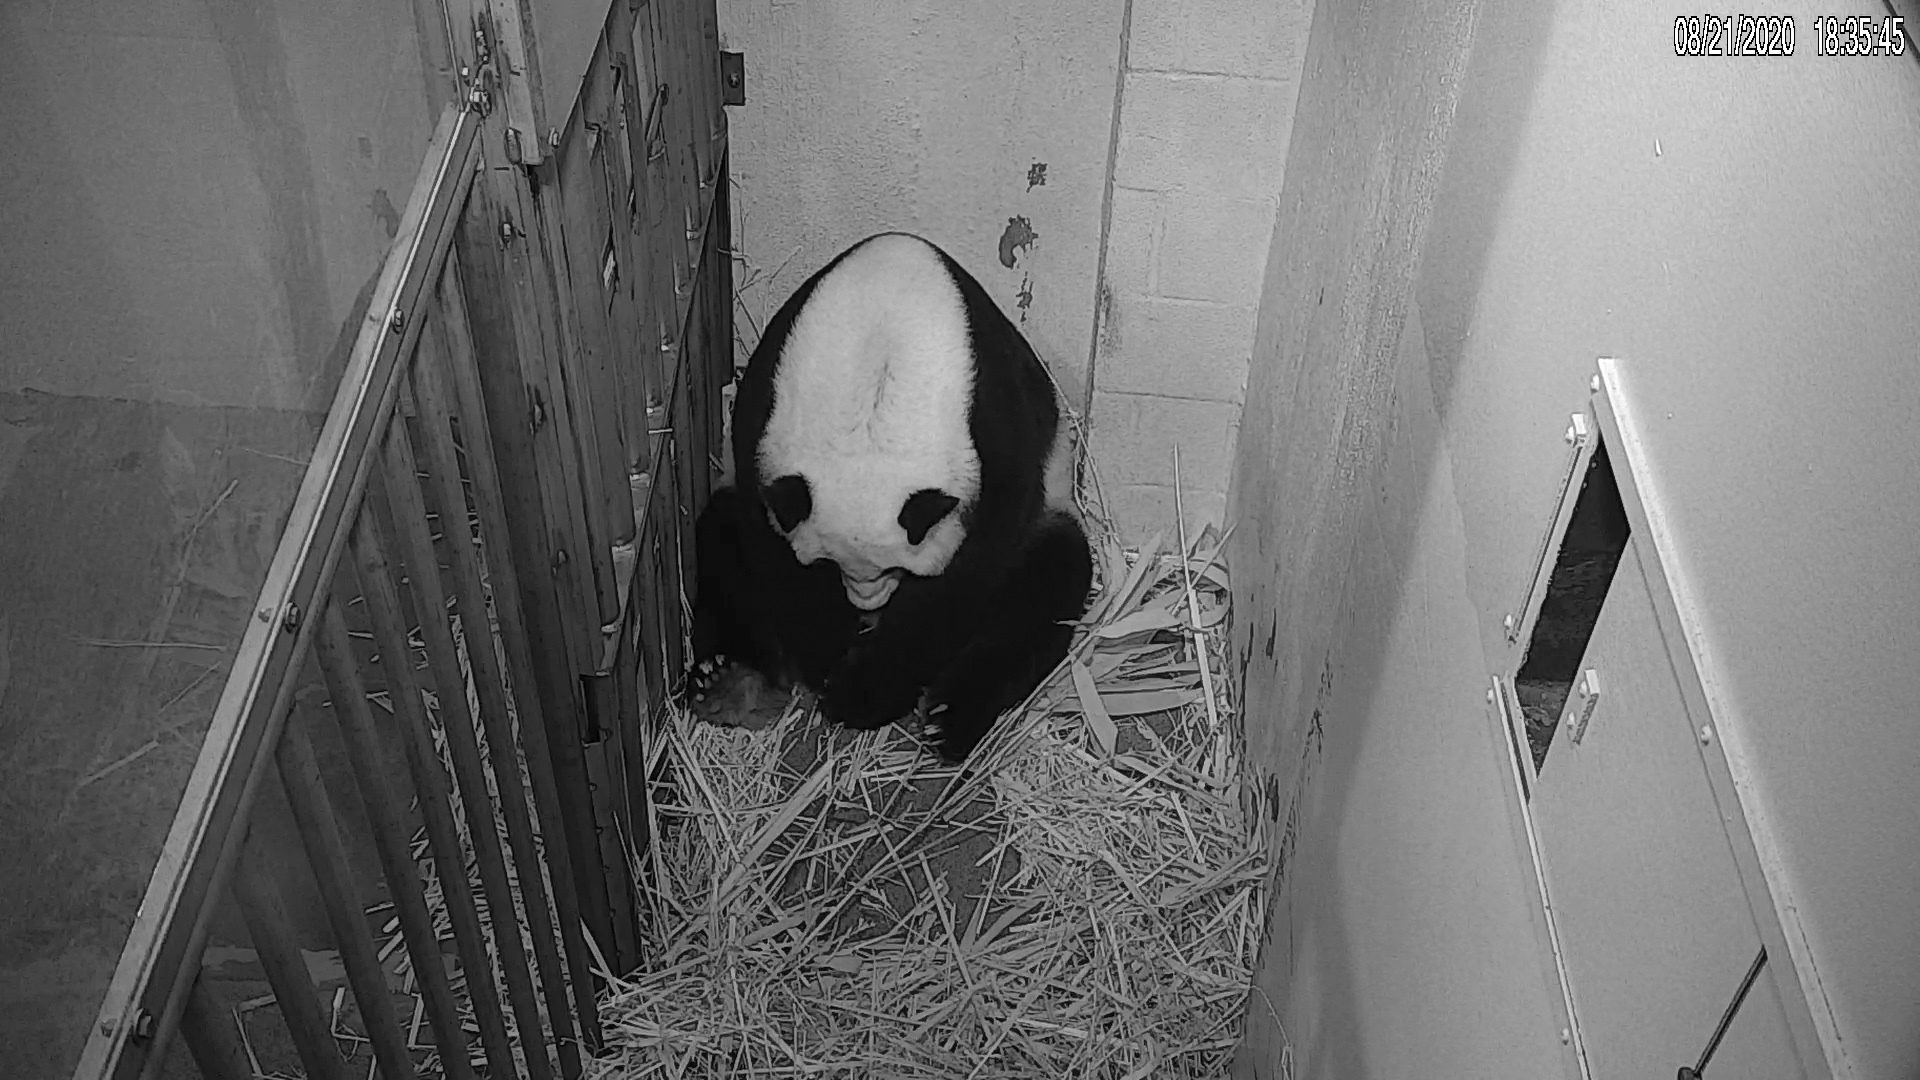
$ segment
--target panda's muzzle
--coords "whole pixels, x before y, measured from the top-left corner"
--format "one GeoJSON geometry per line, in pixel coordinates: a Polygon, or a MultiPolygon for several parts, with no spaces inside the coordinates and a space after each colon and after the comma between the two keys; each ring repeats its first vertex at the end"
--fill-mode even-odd
{"type": "Polygon", "coordinates": [[[895,569],[881,572],[876,576],[868,578],[859,577],[843,572],[843,585],[848,599],[857,609],[870,612],[878,610],[888,602],[899,582],[903,571],[895,569]]]}

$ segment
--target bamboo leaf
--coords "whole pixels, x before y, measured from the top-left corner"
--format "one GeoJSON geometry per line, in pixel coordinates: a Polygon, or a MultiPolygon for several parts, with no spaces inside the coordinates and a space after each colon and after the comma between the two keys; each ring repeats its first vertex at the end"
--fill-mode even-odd
{"type": "Polygon", "coordinates": [[[1139,691],[1108,691],[1101,698],[1109,713],[1116,716],[1132,716],[1181,708],[1200,699],[1200,692],[1197,686],[1175,689],[1163,689],[1139,691]]]}
{"type": "Polygon", "coordinates": [[[1180,620],[1169,610],[1156,606],[1141,609],[1107,624],[1096,631],[1099,637],[1110,640],[1122,638],[1141,633],[1173,628],[1180,624],[1180,620]]]}
{"type": "Polygon", "coordinates": [[[1113,753],[1117,735],[1117,728],[1103,704],[1096,688],[1090,671],[1083,662],[1075,661],[1072,670],[1075,687],[1088,725],[1105,755],[1109,756],[1113,753]]]}

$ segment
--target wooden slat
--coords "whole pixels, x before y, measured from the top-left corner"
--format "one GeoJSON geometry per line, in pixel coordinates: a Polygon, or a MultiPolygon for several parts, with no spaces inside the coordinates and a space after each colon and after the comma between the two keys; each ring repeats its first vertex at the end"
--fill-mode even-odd
{"type": "MultiPolygon", "coordinates": [[[[560,785],[561,772],[550,742],[552,732],[575,730],[569,715],[556,724],[550,711],[556,700],[571,709],[571,672],[552,663],[565,657],[551,649],[536,656],[532,636],[549,628],[554,614],[548,592],[520,588],[520,545],[508,527],[508,504],[496,460],[496,447],[503,445],[493,431],[483,381],[479,378],[468,308],[464,298],[470,269],[461,257],[450,258],[439,292],[441,329],[445,330],[446,366],[441,372],[456,402],[476,510],[487,546],[485,560],[520,723],[520,733],[545,843],[544,847],[582,1035],[591,1051],[601,1045],[594,983],[583,933],[593,907],[580,885],[598,874],[594,852],[583,852],[583,838],[593,835],[574,828],[582,808],[591,826],[590,807],[576,808],[584,793],[575,788],[571,800],[560,785]],[[530,612],[523,602],[530,592],[543,606],[530,612]]],[[[422,407],[431,411],[436,395],[422,395],[422,407]]],[[[436,357],[430,351],[421,361],[428,364],[436,357]]]]}
{"type": "Polygon", "coordinates": [[[623,766],[619,757],[618,718],[611,713],[616,699],[613,676],[600,674],[586,679],[589,708],[605,727],[591,744],[584,748],[597,824],[596,835],[601,854],[611,912],[612,937],[601,944],[608,959],[619,973],[633,970],[634,960],[632,873],[627,855],[623,766]]]}
{"type": "Polygon", "coordinates": [[[637,227],[641,194],[633,147],[644,138],[639,119],[632,48],[634,19],[630,9],[617,8],[626,15],[615,20],[611,62],[619,76],[611,90],[608,143],[602,155],[602,184],[608,199],[609,221],[619,276],[609,314],[609,331],[613,343],[610,358],[615,381],[622,439],[628,458],[622,463],[630,470],[642,467],[646,447],[645,380],[641,362],[645,354],[646,326],[642,284],[647,280],[642,237],[637,227]]]}
{"type": "MultiPolygon", "coordinates": [[[[514,1065],[500,1000],[495,987],[485,939],[465,870],[465,860],[450,803],[447,780],[430,733],[419,686],[415,680],[407,631],[385,551],[367,511],[355,521],[351,545],[357,574],[394,714],[434,858],[473,1008],[490,1065],[496,1075],[514,1075],[514,1065]]],[[[368,511],[379,506],[370,500],[368,511]]]]}
{"type": "MultiPolygon", "coordinates": [[[[452,427],[452,394],[445,372],[448,330],[437,309],[423,332],[420,355],[411,374],[427,471],[436,487],[455,586],[456,612],[461,618],[511,850],[523,884],[526,911],[562,1071],[570,1079],[580,1075],[581,1060],[567,996],[566,975],[557,952],[554,921],[540,879],[540,855],[521,774],[506,685],[488,614],[480,555],[467,522],[468,509],[452,427]]],[[[547,836],[556,910],[576,912],[564,831],[556,820],[547,836]]],[[[539,727],[540,715],[536,691],[526,684],[516,694],[522,726],[539,727]]],[[[585,971],[579,971],[574,980],[592,989],[585,971]]],[[[504,546],[493,558],[504,561],[504,546]]],[[[475,435],[462,424],[469,441],[475,435]]]]}
{"type": "Polygon", "coordinates": [[[411,354],[421,296],[436,275],[472,177],[478,127],[471,113],[443,112],[352,351],[255,605],[158,863],[74,1073],[75,1079],[155,1077],[162,1059],[152,1049],[165,1046],[188,997],[211,918],[213,903],[231,874],[245,815],[265,769],[291,693],[293,665],[311,635],[311,620],[302,618],[324,593],[338,559],[350,509],[358,500],[370,462],[368,445],[390,416],[403,358],[411,354]],[[143,1016],[153,1023],[152,1038],[129,1040],[143,1016]]]}
{"type": "Polygon", "coordinates": [[[281,780],[366,1031],[382,1073],[392,1080],[411,1080],[416,1074],[359,899],[360,893],[308,733],[315,705],[300,699],[289,718],[276,748],[276,759],[281,780]]]}
{"type": "MultiPolygon", "coordinates": [[[[382,546],[400,556],[429,661],[426,678],[432,681],[441,721],[487,906],[495,949],[519,1031],[521,1050],[533,1080],[550,1080],[553,1071],[546,1049],[525,943],[520,933],[504,852],[498,834],[458,653],[447,617],[447,605],[412,450],[403,421],[396,419],[385,440],[383,484],[376,485],[389,512],[393,530],[382,546]]],[[[464,514],[456,510],[443,519],[443,528],[458,529],[464,524],[464,514]]],[[[527,899],[530,905],[544,901],[537,893],[527,899]]]]}
{"type": "Polygon", "coordinates": [[[208,984],[204,971],[195,979],[181,1016],[180,1031],[203,1080],[252,1080],[253,1075],[231,1013],[221,1006],[208,984]]]}
{"type": "Polygon", "coordinates": [[[417,866],[411,856],[405,802],[388,776],[377,727],[354,658],[350,634],[341,609],[329,602],[314,640],[315,658],[326,682],[336,722],[372,829],[375,848],[401,928],[443,1066],[450,1080],[474,1080],[468,1045],[458,1018],[458,1008],[445,968],[417,866]]]}
{"type": "Polygon", "coordinates": [[[689,77],[695,89],[696,121],[694,126],[695,154],[703,200],[695,212],[700,213],[711,200],[719,162],[718,145],[725,122],[720,92],[718,59],[719,45],[716,0],[681,0],[689,6],[689,33],[686,40],[691,59],[689,77]]]}
{"type": "Polygon", "coordinates": [[[526,671],[510,668],[516,687],[534,687],[538,695],[561,816],[549,819],[568,840],[580,919],[597,934],[610,939],[611,929],[578,746],[583,723],[571,638],[584,630],[573,577],[553,571],[550,505],[543,493],[548,480],[529,420],[533,404],[530,385],[520,377],[516,321],[507,298],[511,289],[487,203],[475,199],[455,246],[460,288],[441,288],[450,344],[468,347],[451,365],[469,452],[484,446],[488,453],[470,458],[491,475],[473,477],[484,529],[509,555],[515,586],[494,579],[494,598],[504,632],[523,632],[530,663],[526,671]],[[465,336],[453,336],[458,327],[467,327],[465,336]],[[522,574],[530,584],[517,585],[522,574]]]}
{"type": "Polygon", "coordinates": [[[316,1080],[348,1080],[346,1069],[332,1039],[326,1016],[319,1002],[290,918],[269,868],[263,864],[257,844],[250,838],[244,847],[233,875],[233,889],[257,956],[275,996],[276,1003],[307,1076],[316,1080]]]}
{"type": "MultiPolygon", "coordinates": [[[[618,522],[631,511],[613,512],[611,504],[625,502],[624,469],[616,429],[602,431],[604,405],[596,401],[597,387],[576,304],[554,296],[553,316],[558,332],[558,364],[550,366],[550,384],[559,390],[549,418],[562,445],[571,449],[575,472],[570,481],[577,490],[586,531],[579,544],[569,550],[569,560],[584,562],[590,605],[586,613],[594,619],[588,630],[596,631],[618,617],[618,601],[612,563],[613,538],[623,527],[618,522]],[[622,478],[618,483],[608,483],[608,471],[622,478]]],[[[576,273],[566,245],[565,208],[558,185],[542,185],[536,201],[541,246],[554,283],[570,283],[569,293],[577,300],[583,275],[576,273]]],[[[601,652],[598,632],[584,635],[592,651],[576,659],[580,675],[594,674],[601,652]]],[[[596,283],[590,295],[601,294],[596,283]]]]}

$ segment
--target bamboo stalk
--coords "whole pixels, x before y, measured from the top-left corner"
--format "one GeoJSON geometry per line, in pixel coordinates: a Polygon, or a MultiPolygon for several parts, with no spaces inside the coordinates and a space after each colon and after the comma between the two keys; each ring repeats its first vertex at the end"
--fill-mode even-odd
{"type": "Polygon", "coordinates": [[[466,876],[464,853],[449,801],[448,784],[431,737],[420,691],[413,675],[410,646],[386,556],[366,510],[378,504],[370,501],[354,524],[351,546],[359,582],[381,659],[381,668],[392,694],[392,704],[434,857],[482,1042],[493,1071],[506,1076],[514,1073],[513,1056],[501,1004],[493,979],[484,934],[466,876]]]}
{"type": "MultiPolygon", "coordinates": [[[[550,1080],[552,1068],[515,905],[465,687],[460,677],[461,665],[447,618],[438,557],[429,533],[414,458],[403,420],[396,419],[386,435],[382,457],[384,482],[369,489],[369,505],[386,504],[402,557],[428,657],[428,676],[434,683],[444,731],[489,914],[493,941],[520,1036],[521,1051],[533,1080],[550,1080]]],[[[442,878],[465,876],[464,860],[438,863],[442,878]]],[[[382,658],[393,656],[382,646],[382,658]]]]}
{"type": "Polygon", "coordinates": [[[415,1074],[382,969],[361,910],[358,888],[307,731],[313,705],[302,699],[289,716],[276,749],[276,764],[299,832],[367,1034],[383,1074],[391,1080],[412,1080],[415,1074]]]}
{"type": "Polygon", "coordinates": [[[432,1027],[442,1063],[450,1080],[474,1080],[469,1052],[416,865],[410,854],[404,804],[389,778],[376,725],[354,660],[352,640],[338,604],[329,602],[314,641],[315,657],[325,679],[337,724],[372,827],[374,844],[418,982],[425,1012],[432,1027]]]}
{"type": "MultiPolygon", "coordinates": [[[[523,784],[509,696],[488,608],[480,553],[469,529],[450,531],[448,546],[455,586],[455,611],[460,615],[508,839],[520,877],[523,898],[563,1074],[570,1079],[580,1074],[580,1056],[566,990],[566,974],[555,946],[556,931],[546,892],[527,790],[523,784]]],[[[448,362],[444,320],[437,313],[423,333],[422,351],[411,374],[428,472],[435,484],[443,517],[466,520],[468,508],[452,431],[453,398],[442,366],[448,362]]],[[[556,857],[552,873],[553,907],[563,909],[557,895],[564,889],[571,895],[570,867],[556,857]]],[[[515,696],[523,729],[528,722],[527,699],[536,696],[529,685],[515,696]]],[[[552,856],[564,856],[566,846],[557,828],[545,837],[552,856]]],[[[538,721],[537,703],[530,714],[538,721]]]]}
{"type": "MultiPolygon", "coordinates": [[[[573,837],[581,835],[569,823],[570,814],[577,820],[584,811],[567,800],[584,800],[586,793],[575,788],[562,792],[548,735],[549,719],[542,699],[515,566],[490,427],[478,371],[464,296],[461,265],[451,255],[439,288],[440,328],[446,330],[446,367],[434,373],[451,383],[473,485],[474,504],[489,555],[484,558],[502,642],[540,827],[581,1034],[591,1052],[601,1044],[595,986],[583,932],[586,901],[581,895],[573,837]]],[[[417,371],[437,358],[427,355],[416,366],[417,371]]],[[[589,806],[583,818],[591,823],[589,806]]]]}
{"type": "Polygon", "coordinates": [[[220,1005],[208,985],[204,970],[194,981],[181,1016],[181,1031],[195,1064],[204,1080],[252,1080],[253,1074],[231,1017],[220,1005]]]}
{"type": "Polygon", "coordinates": [[[345,1065],[334,1045],[293,928],[292,921],[268,868],[262,863],[256,837],[250,834],[244,842],[235,870],[232,886],[256,953],[271,986],[281,1014],[307,1075],[318,1080],[348,1080],[345,1065]]]}

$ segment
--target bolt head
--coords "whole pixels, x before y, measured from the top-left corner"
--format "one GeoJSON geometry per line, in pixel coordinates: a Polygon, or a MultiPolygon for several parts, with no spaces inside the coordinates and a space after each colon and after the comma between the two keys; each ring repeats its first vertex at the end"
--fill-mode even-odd
{"type": "Polygon", "coordinates": [[[1600,392],[1602,384],[1601,378],[1597,373],[1591,376],[1589,384],[1590,392],[1595,393],[1600,392]]]}

